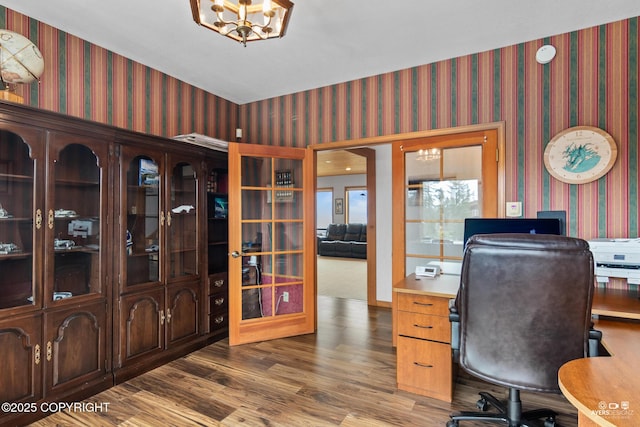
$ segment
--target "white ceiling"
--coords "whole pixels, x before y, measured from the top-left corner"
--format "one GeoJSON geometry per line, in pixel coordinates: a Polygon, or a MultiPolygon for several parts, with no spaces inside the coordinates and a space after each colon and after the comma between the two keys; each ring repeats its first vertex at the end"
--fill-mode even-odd
{"type": "Polygon", "coordinates": [[[245,47],[193,22],[189,0],[0,0],[0,4],[231,101],[241,104],[343,82],[515,44],[640,15],[640,0],[446,0],[296,0],[286,35],[281,39],[250,43],[245,47]]]}

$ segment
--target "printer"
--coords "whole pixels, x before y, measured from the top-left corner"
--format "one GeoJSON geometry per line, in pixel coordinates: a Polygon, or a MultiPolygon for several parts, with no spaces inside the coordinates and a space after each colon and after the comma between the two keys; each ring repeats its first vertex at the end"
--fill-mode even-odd
{"type": "Polygon", "coordinates": [[[597,239],[588,241],[592,253],[594,257],[595,270],[596,278],[598,283],[608,283],[610,277],[621,278],[626,278],[628,284],[640,284],[640,238],[634,239],[623,239],[597,239]]]}

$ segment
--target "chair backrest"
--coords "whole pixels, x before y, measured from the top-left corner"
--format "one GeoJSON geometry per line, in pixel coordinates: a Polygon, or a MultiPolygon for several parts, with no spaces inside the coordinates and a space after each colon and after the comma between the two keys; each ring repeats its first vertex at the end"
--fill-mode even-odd
{"type": "Polygon", "coordinates": [[[460,366],[473,375],[495,384],[527,390],[538,391],[559,392],[557,374],[560,367],[567,361],[587,356],[594,282],[593,259],[587,241],[563,236],[518,234],[473,235],[468,244],[463,259],[460,289],[456,303],[460,316],[460,366]]]}

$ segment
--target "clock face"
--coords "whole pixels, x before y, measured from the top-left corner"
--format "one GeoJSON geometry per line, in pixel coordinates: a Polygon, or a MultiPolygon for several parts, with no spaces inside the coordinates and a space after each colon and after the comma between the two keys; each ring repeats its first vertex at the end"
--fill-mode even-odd
{"type": "Polygon", "coordinates": [[[612,168],[617,156],[617,148],[614,140],[608,133],[596,127],[579,126],[566,129],[555,136],[548,144],[544,153],[544,162],[549,173],[558,180],[572,184],[581,184],[596,180],[604,175],[612,168]]]}

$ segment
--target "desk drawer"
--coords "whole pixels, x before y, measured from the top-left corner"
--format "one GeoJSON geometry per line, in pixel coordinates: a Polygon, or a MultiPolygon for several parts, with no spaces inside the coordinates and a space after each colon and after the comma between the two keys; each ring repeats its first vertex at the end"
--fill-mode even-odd
{"type": "Polygon", "coordinates": [[[437,341],[450,344],[451,330],[450,322],[448,317],[428,315],[417,313],[403,312],[399,312],[398,319],[398,334],[405,336],[431,340],[437,341]]]}
{"type": "Polygon", "coordinates": [[[403,311],[442,316],[449,316],[448,302],[448,298],[425,295],[420,295],[404,293],[398,293],[398,310],[403,311]]]}
{"type": "Polygon", "coordinates": [[[451,350],[450,345],[399,336],[398,340],[397,353],[397,376],[398,388],[447,401],[452,401],[452,373],[451,350]]]}

